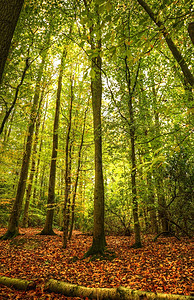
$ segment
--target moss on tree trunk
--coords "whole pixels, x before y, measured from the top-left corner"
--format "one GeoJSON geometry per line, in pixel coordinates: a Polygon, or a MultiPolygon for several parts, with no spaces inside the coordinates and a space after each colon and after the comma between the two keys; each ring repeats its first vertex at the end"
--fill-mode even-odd
{"type": "Polygon", "coordinates": [[[19,290],[26,290],[35,288],[35,283],[32,281],[25,280],[16,278],[11,278],[3,276],[0,276],[0,284],[5,285],[9,287],[13,287],[19,290]]]}
{"type": "Polygon", "coordinates": [[[50,279],[45,286],[48,291],[60,293],[68,297],[79,297],[91,299],[116,300],[140,300],[138,299],[151,300],[169,299],[176,300],[193,300],[194,298],[193,296],[176,295],[170,294],[155,293],[142,291],[138,290],[132,290],[128,288],[121,287],[115,288],[91,288],[75,285],[68,283],[59,281],[52,279],[50,279]]]}
{"type": "MultiPolygon", "coordinates": [[[[92,58],[92,62],[91,67],[93,75],[91,78],[92,105],[93,111],[94,142],[95,148],[95,177],[94,200],[94,220],[93,241],[92,246],[86,254],[86,256],[104,253],[104,250],[106,245],[104,229],[104,182],[103,177],[102,154],[102,139],[101,116],[102,94],[102,79],[101,75],[102,61],[100,53],[101,47],[100,17],[99,13],[99,9],[98,5],[95,5],[94,12],[94,18],[96,22],[97,26],[98,34],[96,38],[94,32],[94,27],[90,27],[91,39],[91,50],[98,51],[98,56],[92,58]]],[[[87,5],[85,4],[87,9],[88,9],[87,5]]]]}

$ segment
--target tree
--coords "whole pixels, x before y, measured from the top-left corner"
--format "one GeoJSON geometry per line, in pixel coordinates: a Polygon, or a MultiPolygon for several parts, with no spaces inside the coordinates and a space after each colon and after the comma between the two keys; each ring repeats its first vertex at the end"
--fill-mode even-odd
{"type": "Polygon", "coordinates": [[[9,50],[11,42],[17,22],[24,2],[24,0],[8,0],[10,1],[5,0],[1,0],[0,5],[0,84],[1,82],[3,73],[9,50]]]}
{"type": "Polygon", "coordinates": [[[83,128],[81,136],[81,139],[79,147],[78,154],[77,167],[75,180],[73,194],[72,200],[71,213],[71,224],[69,232],[68,239],[70,240],[72,235],[74,222],[75,218],[75,203],[77,192],[78,183],[79,179],[79,176],[81,164],[81,157],[84,140],[84,136],[86,127],[86,119],[88,107],[87,107],[84,114],[83,128]]]}
{"type": "Polygon", "coordinates": [[[66,139],[65,158],[65,196],[64,203],[63,224],[63,247],[66,248],[67,244],[68,234],[70,215],[70,202],[71,182],[71,165],[72,145],[71,133],[72,127],[72,110],[74,98],[74,92],[73,88],[74,84],[74,78],[72,74],[71,76],[71,87],[70,98],[69,115],[68,122],[66,139]]]}
{"type": "Polygon", "coordinates": [[[62,87],[63,69],[64,60],[66,55],[66,50],[65,48],[62,54],[58,82],[58,84],[56,102],[55,116],[54,121],[53,134],[52,155],[50,167],[49,187],[48,191],[47,208],[47,213],[44,227],[40,234],[45,235],[51,235],[55,234],[52,228],[53,224],[53,220],[55,204],[55,192],[56,170],[56,162],[57,158],[58,142],[59,119],[60,111],[60,103],[62,87]]]}
{"type": "MultiPolygon", "coordinates": [[[[131,154],[131,177],[132,197],[133,213],[134,223],[135,239],[135,243],[132,247],[139,248],[142,246],[141,244],[140,227],[138,213],[137,189],[136,182],[136,159],[135,138],[136,140],[135,132],[136,128],[134,110],[134,106],[133,102],[135,97],[135,91],[138,79],[140,64],[140,59],[139,61],[134,82],[132,87],[131,80],[131,73],[128,61],[129,61],[127,54],[128,47],[125,42],[126,55],[124,61],[125,59],[125,76],[127,85],[128,93],[128,101],[129,119],[128,123],[129,127],[130,138],[131,154]]],[[[130,26],[131,26],[130,22],[130,18],[128,19],[127,30],[127,35],[129,42],[130,40],[130,26]]]]}
{"type": "Polygon", "coordinates": [[[25,78],[26,73],[30,65],[29,62],[29,57],[27,57],[25,63],[24,70],[23,70],[20,82],[17,86],[15,93],[13,102],[12,103],[9,108],[10,109],[7,109],[4,117],[0,127],[0,134],[2,134],[5,124],[11,113],[14,108],[15,105],[18,98],[18,96],[20,88],[22,85],[25,78]]]}
{"type": "Polygon", "coordinates": [[[164,24],[160,19],[159,17],[154,14],[154,13],[148,5],[144,0],[137,0],[138,2],[144,9],[148,14],[150,17],[158,27],[160,31],[163,35],[170,50],[175,59],[180,66],[181,69],[184,75],[187,84],[188,82],[192,88],[194,85],[194,77],[189,68],[184,58],[173,41],[169,34],[169,33],[164,24]]]}
{"type": "Polygon", "coordinates": [[[62,206],[65,198],[68,226],[63,226],[67,230],[72,220],[73,228],[94,233],[92,245],[87,254],[103,253],[106,248],[105,233],[132,234],[136,231],[136,246],[140,239],[140,227],[143,232],[158,233],[157,222],[160,231],[183,229],[188,235],[191,231],[191,189],[190,184],[191,172],[187,166],[191,163],[192,98],[191,71],[193,50],[192,39],[191,0],[187,1],[148,1],[149,9],[142,0],[127,1],[81,0],[79,1],[44,1],[44,7],[41,1],[27,1],[13,37],[9,58],[0,91],[1,118],[0,165],[0,218],[5,225],[8,221],[9,210],[17,191],[19,175],[26,146],[27,139],[31,138],[26,131],[37,82],[37,66],[40,62],[40,57],[45,48],[49,47],[46,70],[43,72],[45,93],[44,120],[39,136],[32,139],[32,149],[38,155],[31,155],[31,174],[23,179],[27,187],[26,200],[32,192],[34,195],[29,212],[29,225],[45,225],[45,215],[49,215],[47,223],[51,228],[55,225],[62,227],[62,206]],[[57,84],[56,68],[60,63],[64,34],[67,41],[71,41],[66,60],[66,75],[73,68],[74,85],[70,88],[69,76],[63,78],[63,100],[59,114],[60,125],[53,135],[53,120],[55,116],[55,108],[57,84]],[[91,97],[92,103],[88,108],[84,140],[81,147],[85,110],[91,97]],[[70,134],[68,138],[69,107],[72,93],[73,97],[70,134]],[[56,144],[49,145],[55,134],[58,134],[58,148],[56,157],[56,144]],[[43,40],[48,32],[53,46],[43,40]],[[46,211],[48,198],[51,206],[46,211]],[[58,168],[54,180],[51,176],[58,168]],[[61,215],[53,213],[53,207],[61,215]],[[185,159],[181,155],[181,151],[185,152],[185,159]],[[34,167],[36,172],[33,181],[34,167]]]}
{"type": "MultiPolygon", "coordinates": [[[[103,179],[102,156],[102,140],[101,117],[102,93],[102,84],[101,71],[102,67],[101,48],[102,47],[101,42],[100,19],[99,6],[96,2],[94,5],[94,17],[92,26],[90,28],[90,41],[91,49],[93,54],[91,66],[91,87],[92,97],[93,119],[94,136],[95,152],[95,177],[94,200],[94,218],[93,241],[91,247],[85,255],[88,256],[100,253],[103,254],[106,246],[104,227],[104,183],[103,179]],[[97,30],[98,34],[95,34],[97,30]],[[94,55],[95,51],[97,53],[94,55]]],[[[89,14],[88,3],[84,1],[86,8],[89,14]]]]}
{"type": "Polygon", "coordinates": [[[39,103],[39,107],[38,107],[36,124],[35,135],[33,145],[32,155],[31,164],[31,168],[29,177],[28,182],[29,180],[28,186],[26,192],[26,199],[24,209],[23,218],[22,223],[23,227],[28,227],[28,218],[29,214],[30,198],[31,198],[33,182],[36,170],[36,158],[37,150],[39,135],[39,130],[41,122],[42,107],[43,105],[44,91],[45,87],[43,83],[43,86],[39,103]]]}
{"type": "Polygon", "coordinates": [[[8,229],[6,233],[0,238],[4,239],[8,239],[13,237],[19,234],[19,220],[21,213],[22,206],[26,185],[26,181],[27,179],[30,160],[32,145],[34,130],[35,123],[37,115],[37,109],[40,92],[42,74],[45,61],[44,58],[43,58],[39,68],[36,84],[33,101],[30,117],[29,126],[27,132],[27,139],[25,149],[23,156],[22,164],[20,174],[15,200],[12,209],[8,225],[8,229]]]}

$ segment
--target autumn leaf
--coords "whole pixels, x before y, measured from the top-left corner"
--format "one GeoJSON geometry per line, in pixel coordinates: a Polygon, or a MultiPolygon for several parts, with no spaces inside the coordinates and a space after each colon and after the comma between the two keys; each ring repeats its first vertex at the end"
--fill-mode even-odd
{"type": "MultiPolygon", "coordinates": [[[[62,232],[56,230],[57,236],[41,236],[36,234],[40,232],[40,229],[29,228],[27,229],[21,229],[21,235],[10,241],[0,241],[0,276],[4,276],[36,281],[36,290],[20,292],[1,285],[0,294],[0,298],[9,295],[9,299],[73,299],[81,299],[73,297],[69,298],[53,293],[49,294],[44,291],[44,284],[47,279],[54,278],[58,280],[90,287],[115,287],[122,286],[140,290],[173,294],[182,294],[189,295],[192,291],[192,273],[194,270],[192,263],[192,241],[187,238],[182,238],[180,241],[173,237],[158,238],[157,242],[153,242],[153,235],[144,235],[143,239],[144,243],[143,248],[137,250],[129,247],[134,243],[134,237],[112,236],[107,236],[107,243],[110,250],[115,252],[116,258],[111,261],[107,260],[96,260],[92,261],[88,258],[82,259],[87,247],[89,248],[93,237],[84,235],[74,230],[72,239],[69,243],[67,250],[62,248],[62,232]],[[78,257],[75,261],[69,258],[74,256],[78,257]]],[[[0,229],[0,234],[4,233],[6,229],[0,229]]]]}

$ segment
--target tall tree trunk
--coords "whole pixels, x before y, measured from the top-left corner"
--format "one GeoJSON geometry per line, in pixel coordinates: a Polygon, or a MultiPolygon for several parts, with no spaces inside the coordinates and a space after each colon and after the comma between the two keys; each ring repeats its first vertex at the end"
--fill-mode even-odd
{"type": "Polygon", "coordinates": [[[74,97],[73,87],[73,83],[74,79],[72,77],[71,80],[71,95],[69,112],[69,116],[67,133],[66,140],[65,159],[65,195],[64,204],[63,223],[63,247],[65,248],[67,247],[68,233],[69,228],[70,210],[70,186],[71,178],[70,180],[71,174],[71,142],[70,138],[72,123],[72,109],[74,97]]]}
{"type": "Polygon", "coordinates": [[[11,213],[8,225],[8,229],[4,236],[2,236],[2,239],[6,239],[11,238],[15,236],[19,233],[19,220],[21,212],[24,195],[26,186],[26,182],[28,174],[28,171],[30,160],[32,145],[33,136],[35,123],[37,114],[37,107],[39,98],[40,90],[40,86],[43,70],[44,63],[44,59],[42,59],[42,60],[38,74],[33,102],[31,112],[29,125],[27,134],[27,138],[26,145],[24,153],[23,158],[20,174],[20,176],[18,184],[16,196],[11,213]]]}
{"type": "Polygon", "coordinates": [[[81,154],[84,140],[84,136],[86,123],[86,118],[87,110],[86,108],[84,119],[83,129],[81,139],[81,141],[78,154],[78,160],[76,176],[75,183],[74,191],[73,195],[72,204],[71,224],[68,238],[70,241],[72,234],[74,222],[75,210],[75,203],[77,191],[78,182],[79,178],[80,167],[81,163],[81,154]]]}
{"type": "Polygon", "coordinates": [[[63,64],[66,53],[65,49],[62,54],[60,70],[59,74],[58,83],[56,102],[55,116],[54,123],[53,134],[53,138],[52,155],[50,168],[49,185],[48,191],[47,208],[46,220],[45,221],[44,227],[40,234],[45,235],[53,235],[55,234],[52,228],[53,226],[53,221],[55,205],[55,192],[56,170],[57,153],[58,147],[58,135],[59,123],[60,105],[60,101],[62,88],[63,68],[63,64]]]}
{"type": "MultiPolygon", "coordinates": [[[[128,58],[126,55],[125,60],[125,73],[128,92],[128,99],[129,121],[129,131],[130,135],[131,157],[131,168],[132,166],[131,175],[132,197],[132,206],[134,225],[135,238],[135,242],[133,246],[135,248],[139,248],[142,246],[141,244],[140,223],[139,225],[138,206],[137,193],[136,182],[136,161],[135,140],[135,122],[133,104],[133,99],[136,86],[139,73],[140,64],[140,60],[138,67],[133,87],[131,85],[131,74],[130,69],[128,63],[128,58]]],[[[128,37],[130,40],[130,16],[129,14],[128,25],[128,37]]],[[[126,50],[128,46],[125,44],[124,46],[126,50]]]]}
{"type": "Polygon", "coordinates": [[[165,39],[172,54],[179,65],[184,75],[186,82],[190,84],[193,88],[194,84],[194,77],[190,70],[189,69],[186,62],[184,58],[180,52],[177,48],[177,47],[172,40],[169,33],[166,28],[164,24],[157,15],[154,14],[154,13],[148,5],[144,0],[137,0],[138,2],[144,9],[148,14],[150,17],[158,27],[162,34],[163,34],[164,38],[165,39]]]}
{"type": "Polygon", "coordinates": [[[24,211],[22,223],[23,227],[28,227],[28,214],[32,189],[33,182],[36,169],[36,158],[38,141],[39,135],[39,131],[41,119],[41,109],[44,93],[42,89],[41,98],[39,104],[39,106],[37,116],[36,126],[34,142],[32,154],[31,171],[30,170],[29,182],[28,187],[26,193],[26,199],[24,209],[24,211]]]}
{"type": "Polygon", "coordinates": [[[101,116],[102,88],[102,80],[101,76],[102,60],[100,55],[101,47],[100,17],[99,16],[98,5],[96,4],[95,8],[95,12],[98,34],[95,42],[94,37],[94,28],[90,28],[91,42],[91,50],[98,50],[98,56],[92,59],[92,63],[91,67],[93,75],[91,79],[92,104],[93,112],[94,141],[95,149],[95,177],[94,200],[94,219],[93,240],[92,245],[88,251],[85,255],[86,256],[98,254],[98,253],[103,254],[105,249],[106,244],[104,228],[104,183],[103,176],[102,153],[102,139],[101,116]]]}
{"type": "MultiPolygon", "coordinates": [[[[158,201],[158,215],[161,225],[162,231],[165,232],[169,231],[169,224],[167,216],[167,208],[164,190],[163,183],[163,176],[161,170],[157,170],[155,169],[153,173],[155,181],[157,195],[158,201]]],[[[155,129],[155,134],[156,136],[160,136],[160,128],[159,113],[154,109],[155,129]]],[[[157,93],[154,87],[156,85],[153,85],[152,92],[153,90],[154,102],[154,107],[157,107],[157,93]]],[[[154,151],[162,147],[162,142],[158,137],[158,141],[157,144],[152,146],[154,151]]],[[[160,165],[160,169],[163,167],[161,166],[160,165]]]]}
{"type": "Polygon", "coordinates": [[[38,153],[38,158],[36,168],[36,170],[34,183],[33,200],[31,200],[35,203],[37,202],[36,199],[38,194],[37,191],[38,178],[39,172],[40,162],[40,158],[42,149],[43,139],[42,137],[44,130],[46,115],[48,106],[48,102],[46,102],[46,107],[44,109],[44,118],[42,124],[41,133],[41,137],[38,153]]]}
{"type": "Polygon", "coordinates": [[[25,0],[1,0],[0,3],[0,84],[1,82],[4,68],[7,58],[11,42],[15,29],[18,20],[24,1],[25,0]]]}
{"type": "Polygon", "coordinates": [[[136,164],[135,145],[135,128],[133,112],[132,103],[132,97],[130,97],[129,102],[130,124],[131,123],[130,133],[131,149],[131,161],[132,167],[131,176],[132,194],[133,214],[134,224],[135,240],[135,244],[132,246],[135,248],[140,248],[141,246],[140,223],[139,225],[138,208],[137,193],[136,182],[136,164]]]}
{"type": "MultiPolygon", "coordinates": [[[[149,218],[148,223],[149,221],[149,226],[146,228],[152,233],[158,233],[158,226],[157,213],[156,215],[157,210],[155,192],[155,187],[152,172],[148,170],[147,174],[146,183],[147,189],[146,193],[147,197],[145,205],[147,206],[147,210],[149,218]]],[[[141,91],[139,100],[140,108],[141,110],[142,108],[142,114],[141,118],[142,118],[147,115],[148,116],[150,116],[150,113],[153,114],[150,111],[150,107],[148,105],[147,99],[144,95],[143,81],[139,82],[140,88],[141,91]]],[[[146,122],[145,123],[144,132],[146,139],[147,137],[147,129],[148,123],[146,122]]],[[[140,159],[143,168],[144,162],[141,154],[140,159]]],[[[144,149],[145,153],[148,149],[144,149]]],[[[145,174],[145,171],[142,172],[145,174]]],[[[152,126],[154,125],[148,124],[152,126]]],[[[142,178],[143,180],[143,175],[142,178]]]]}

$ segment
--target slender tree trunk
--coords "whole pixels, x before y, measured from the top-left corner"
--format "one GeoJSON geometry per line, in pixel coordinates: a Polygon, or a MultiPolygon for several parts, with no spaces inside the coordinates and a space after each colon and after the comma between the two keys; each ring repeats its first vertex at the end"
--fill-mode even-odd
{"type": "Polygon", "coordinates": [[[180,52],[177,48],[177,47],[172,40],[169,33],[166,28],[164,24],[157,15],[154,14],[154,13],[148,5],[144,0],[137,0],[138,2],[144,9],[148,14],[150,17],[158,27],[165,39],[172,54],[179,65],[184,75],[186,82],[190,84],[193,88],[194,84],[194,77],[190,70],[189,69],[186,62],[184,58],[180,52]]]}
{"type": "Polygon", "coordinates": [[[135,132],[133,114],[132,101],[132,97],[130,97],[129,104],[130,120],[131,126],[130,130],[131,150],[131,158],[132,168],[131,175],[132,193],[133,213],[134,224],[135,240],[135,244],[132,246],[135,248],[140,248],[141,246],[140,223],[139,225],[138,208],[137,193],[136,184],[136,165],[135,146],[135,132]]]}
{"type": "Polygon", "coordinates": [[[69,112],[69,116],[67,134],[66,140],[65,159],[65,167],[66,165],[65,172],[65,194],[64,205],[63,224],[63,247],[65,248],[67,247],[68,233],[69,226],[70,212],[70,187],[71,167],[71,145],[70,136],[72,124],[72,109],[74,97],[73,87],[73,83],[74,79],[72,77],[71,79],[71,95],[69,112]]]}
{"type": "Polygon", "coordinates": [[[14,99],[11,105],[8,110],[7,110],[0,127],[0,134],[2,133],[6,122],[10,115],[15,105],[18,98],[19,91],[21,86],[22,86],[26,73],[29,67],[29,58],[27,58],[25,62],[24,71],[23,69],[22,76],[20,82],[17,87],[15,93],[14,99]]]}
{"type": "Polygon", "coordinates": [[[38,153],[38,158],[36,168],[35,178],[34,183],[33,200],[34,203],[38,201],[36,201],[37,195],[37,189],[38,179],[40,163],[40,159],[42,148],[43,141],[42,134],[43,136],[45,122],[48,105],[48,101],[46,104],[46,106],[44,110],[44,118],[42,124],[41,133],[41,137],[38,153]]]}
{"type": "MultiPolygon", "coordinates": [[[[63,167],[61,170],[61,174],[60,178],[61,176],[60,185],[60,197],[61,195],[60,199],[64,199],[64,193],[65,189],[64,185],[65,171],[63,167]]],[[[63,201],[60,201],[59,210],[59,225],[62,230],[63,230],[63,201]]],[[[64,162],[62,162],[62,165],[64,165],[64,162]]]]}
{"type": "Polygon", "coordinates": [[[14,109],[11,115],[11,117],[7,127],[4,131],[4,135],[3,144],[6,144],[8,141],[11,133],[12,127],[13,122],[15,113],[15,109],[14,109]]]}
{"type": "Polygon", "coordinates": [[[86,108],[84,119],[83,129],[82,134],[81,141],[78,154],[78,162],[76,175],[74,191],[73,195],[72,204],[71,224],[68,238],[70,241],[72,234],[74,222],[75,210],[75,203],[77,191],[78,182],[79,178],[80,167],[81,163],[81,155],[84,139],[85,128],[86,122],[86,118],[87,110],[86,108]]]}
{"type": "Polygon", "coordinates": [[[46,170],[46,163],[45,161],[42,167],[42,170],[40,172],[41,176],[40,180],[40,184],[39,197],[38,196],[39,200],[37,204],[37,207],[41,207],[42,200],[46,199],[45,198],[45,194],[47,187],[45,181],[47,180],[45,179],[46,177],[45,173],[47,173],[46,170]]]}
{"type": "Polygon", "coordinates": [[[27,138],[26,145],[24,153],[23,158],[20,174],[20,176],[18,184],[16,196],[11,213],[8,225],[8,229],[4,236],[2,236],[2,239],[6,239],[11,238],[15,236],[19,233],[19,220],[21,212],[24,195],[26,186],[26,182],[28,174],[28,171],[30,160],[32,145],[33,136],[35,123],[37,114],[37,108],[39,97],[40,90],[40,86],[43,70],[44,63],[44,59],[43,59],[39,70],[38,75],[35,91],[30,118],[30,121],[27,134],[27,138]]]}
{"type": "MultiPolygon", "coordinates": [[[[128,63],[128,59],[126,55],[125,60],[125,70],[126,80],[128,91],[128,98],[129,120],[129,124],[130,128],[129,129],[130,135],[131,157],[131,168],[132,166],[131,175],[132,197],[132,202],[133,208],[132,206],[134,224],[135,240],[135,244],[132,246],[135,248],[139,248],[142,246],[141,244],[140,223],[139,225],[138,206],[137,193],[136,182],[136,161],[135,140],[135,121],[134,117],[133,100],[135,90],[137,82],[139,72],[140,62],[139,63],[136,75],[135,81],[133,87],[131,85],[131,76],[130,69],[128,63]]],[[[128,35],[130,39],[130,17],[129,15],[128,24],[128,35]]],[[[125,43],[125,48],[128,47],[125,43]]]]}
{"type": "Polygon", "coordinates": [[[25,0],[1,0],[0,3],[0,55],[0,84],[1,82],[4,68],[7,58],[11,42],[15,29],[18,20],[24,1],[25,0]]]}
{"type": "MultiPolygon", "coordinates": [[[[29,227],[28,226],[28,214],[30,202],[31,193],[32,189],[33,180],[35,169],[35,160],[33,157],[32,162],[31,169],[29,178],[29,182],[26,194],[26,199],[24,209],[24,213],[22,222],[22,226],[25,228],[29,227]]],[[[35,149],[33,149],[33,154],[35,153],[35,149]]]]}
{"type": "Polygon", "coordinates": [[[154,193],[152,180],[151,175],[149,172],[147,176],[148,194],[148,203],[150,218],[151,228],[151,232],[157,234],[158,234],[159,230],[158,229],[158,225],[156,212],[155,201],[155,197],[154,193]]]}
{"type": "Polygon", "coordinates": [[[58,81],[56,104],[55,115],[53,133],[53,140],[52,155],[50,169],[49,185],[48,192],[47,207],[47,211],[45,223],[44,227],[40,234],[45,235],[53,235],[55,234],[52,228],[53,224],[54,211],[55,207],[55,193],[56,171],[57,152],[58,148],[58,135],[59,123],[60,105],[60,101],[62,88],[63,68],[63,64],[66,53],[65,49],[62,54],[61,63],[58,81]]]}
{"type": "Polygon", "coordinates": [[[156,188],[158,200],[158,216],[161,224],[161,228],[163,232],[167,232],[170,231],[170,225],[168,221],[167,214],[167,208],[165,196],[163,184],[163,178],[159,177],[161,176],[155,172],[155,176],[156,188]]]}
{"type": "Polygon", "coordinates": [[[40,124],[41,118],[41,109],[43,98],[43,96],[44,94],[42,89],[41,98],[39,104],[38,113],[37,115],[36,128],[34,142],[32,154],[31,171],[30,170],[29,182],[26,194],[26,199],[24,209],[24,211],[22,223],[23,227],[28,227],[28,214],[32,189],[33,182],[36,169],[36,158],[38,141],[40,124]]]}
{"type": "Polygon", "coordinates": [[[95,149],[95,177],[94,200],[94,219],[93,240],[92,245],[88,251],[85,255],[86,257],[92,255],[98,254],[103,254],[105,249],[106,244],[104,228],[104,184],[103,175],[102,152],[102,139],[101,116],[102,88],[102,79],[101,75],[102,61],[100,54],[101,48],[101,40],[100,23],[100,19],[98,9],[100,8],[96,4],[95,10],[97,26],[99,36],[95,42],[94,37],[93,29],[95,28],[90,28],[91,38],[91,49],[99,52],[98,56],[92,59],[92,64],[91,66],[93,75],[91,79],[92,104],[93,112],[94,141],[95,149]]]}
{"type": "MultiPolygon", "coordinates": [[[[154,170],[153,174],[154,176],[156,188],[157,195],[158,201],[158,215],[161,225],[162,231],[165,232],[169,231],[169,224],[167,218],[167,207],[166,202],[164,189],[163,184],[163,176],[161,170],[154,170]]],[[[155,129],[155,134],[156,136],[160,136],[160,126],[159,115],[157,111],[155,110],[154,109],[155,129]]],[[[154,85],[152,91],[153,89],[154,101],[154,105],[156,108],[157,104],[157,95],[156,91],[154,87],[156,85],[154,85]]],[[[153,145],[153,151],[154,151],[162,146],[162,143],[159,138],[158,141],[156,145],[153,145]]],[[[162,168],[162,166],[159,167],[162,168]]]]}

